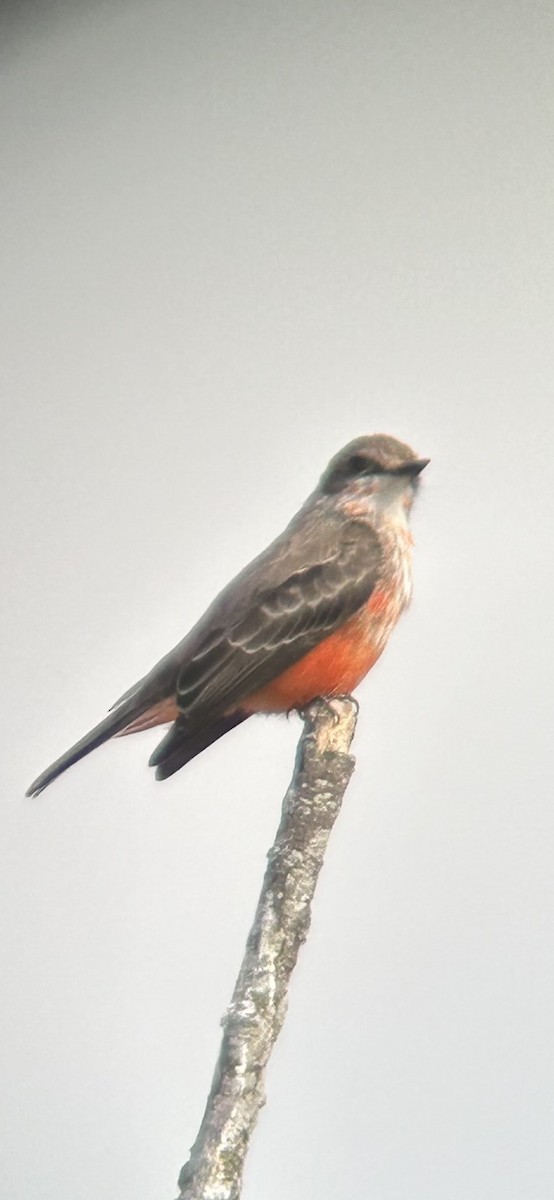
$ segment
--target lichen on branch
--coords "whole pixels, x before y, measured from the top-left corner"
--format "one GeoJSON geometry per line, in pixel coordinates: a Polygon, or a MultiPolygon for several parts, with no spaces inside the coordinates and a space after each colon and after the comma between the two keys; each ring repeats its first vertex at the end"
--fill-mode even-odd
{"type": "Polygon", "coordinates": [[[221,1048],[199,1133],[179,1177],[179,1200],[236,1200],[240,1198],[244,1161],[259,1111],[265,1101],[264,1071],[286,1015],[289,982],[301,946],[308,933],[311,917],[311,905],[331,830],[337,817],[356,761],[349,752],[356,726],[357,704],[348,696],[330,701],[316,701],[306,710],[304,728],[299,742],[293,776],[283,802],[281,821],[269,857],[258,905],[231,1002],[224,1018],[221,1048]]]}

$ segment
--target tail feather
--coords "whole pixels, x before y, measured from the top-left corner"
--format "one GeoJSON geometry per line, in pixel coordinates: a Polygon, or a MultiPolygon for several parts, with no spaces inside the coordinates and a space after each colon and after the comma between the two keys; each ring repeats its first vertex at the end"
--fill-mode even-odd
{"type": "Polygon", "coordinates": [[[231,714],[223,715],[209,725],[198,730],[191,731],[183,717],[179,717],[151,755],[148,765],[157,767],[155,776],[158,781],[169,777],[199,754],[215,741],[252,715],[246,712],[237,711],[231,714]]]}
{"type": "MultiPolygon", "coordinates": [[[[27,790],[26,795],[36,797],[52,782],[66,770],[112,737],[146,728],[171,718],[160,710],[144,710],[144,701],[131,697],[128,701],[109,713],[107,717],[92,729],[37,777],[27,790]],[[155,711],[157,719],[153,721],[148,719],[150,711],[155,711]]],[[[207,726],[191,732],[183,717],[178,717],[154,751],[148,764],[156,767],[156,779],[161,780],[169,777],[226,733],[248,718],[250,713],[239,711],[220,717],[207,726]]]]}
{"type": "Polygon", "coordinates": [[[159,701],[144,710],[140,711],[139,715],[114,736],[120,737],[146,730],[161,724],[167,724],[176,720],[178,713],[177,705],[173,696],[166,699],[159,701]]]}
{"type": "Polygon", "coordinates": [[[26,792],[26,796],[38,796],[48,785],[68,768],[124,729],[133,720],[137,717],[143,706],[138,700],[130,700],[114,711],[110,712],[107,717],[86,734],[36,778],[26,792]]]}

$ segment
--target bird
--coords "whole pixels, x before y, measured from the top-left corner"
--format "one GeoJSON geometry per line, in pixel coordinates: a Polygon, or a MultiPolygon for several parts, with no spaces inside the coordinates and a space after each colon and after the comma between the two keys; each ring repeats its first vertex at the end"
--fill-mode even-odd
{"type": "Polygon", "coordinates": [[[408,445],[387,434],[372,434],[353,439],[331,459],[316,487],[282,533],[224,588],[185,637],[116,701],[105,718],[36,778],[25,794],[35,797],[70,766],[113,737],[136,733],[160,725],[172,724],[149,758],[157,779],[168,778],[229,731],[256,713],[302,712],[313,700],[351,695],[382,654],[389,636],[412,595],[412,540],[409,517],[422,472],[431,460],[418,457],[408,445]]]}

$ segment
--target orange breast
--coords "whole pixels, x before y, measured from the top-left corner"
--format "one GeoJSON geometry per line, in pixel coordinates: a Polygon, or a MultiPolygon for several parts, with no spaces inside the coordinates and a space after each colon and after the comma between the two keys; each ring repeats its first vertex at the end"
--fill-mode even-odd
{"type": "Polygon", "coordinates": [[[376,589],[367,605],[351,618],[347,622],[269,684],[254,693],[239,705],[243,710],[254,712],[283,712],[306,705],[313,697],[351,694],[381,655],[390,631],[397,618],[394,589],[376,589]]]}
{"type": "MultiPolygon", "coordinates": [[[[403,603],[397,584],[375,588],[367,604],[337,630],[267,685],[253,693],[236,707],[247,712],[285,712],[293,708],[303,707],[316,697],[350,694],[359,684],[380,656],[402,609],[403,603]]],[[[174,696],[154,705],[122,731],[122,735],[138,732],[176,719],[178,712],[174,696]]]]}

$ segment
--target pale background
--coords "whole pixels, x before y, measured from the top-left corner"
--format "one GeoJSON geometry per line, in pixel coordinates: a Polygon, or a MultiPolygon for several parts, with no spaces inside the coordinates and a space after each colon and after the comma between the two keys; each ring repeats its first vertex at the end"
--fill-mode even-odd
{"type": "Polygon", "coordinates": [[[356,774],[328,852],[310,936],[293,982],[288,1019],[268,1074],[268,1100],[252,1144],[244,1200],[550,1200],[554,1192],[554,1073],[552,581],[554,229],[554,11],[549,3],[131,1],[124,3],[12,4],[2,9],[0,88],[2,199],[2,629],[3,839],[2,1191],[7,1200],[155,1200],[175,1195],[175,1178],[200,1121],[219,1042],[218,1022],[230,996],[293,759],[300,723],[261,719],[236,731],[164,786],[145,765],[158,734],[111,743],[34,801],[23,801],[24,787],[182,634],[229,577],[282,528],[338,446],[359,433],[390,431],[432,458],[414,515],[417,595],[384,658],[361,689],[356,774]]]}

